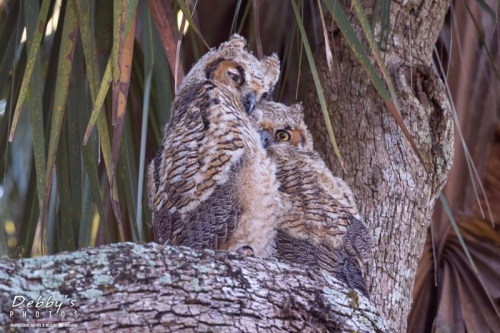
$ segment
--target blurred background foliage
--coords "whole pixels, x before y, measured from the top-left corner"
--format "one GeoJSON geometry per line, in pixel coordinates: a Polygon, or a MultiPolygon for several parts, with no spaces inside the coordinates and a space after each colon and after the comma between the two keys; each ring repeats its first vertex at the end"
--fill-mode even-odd
{"type": "MultiPolygon", "coordinates": [[[[126,0],[0,0],[0,253],[13,257],[28,257],[122,241],[146,242],[152,240],[146,189],[145,169],[161,143],[162,129],[169,117],[170,105],[180,81],[195,61],[211,47],[217,46],[235,32],[245,36],[255,54],[278,53],[282,62],[281,78],[273,96],[275,100],[287,103],[302,100],[313,66],[306,54],[324,41],[325,22],[321,19],[334,1],[292,0],[266,1],[252,0],[148,1],[126,0]],[[304,47],[303,38],[308,39],[311,50],[304,47]]],[[[497,0],[453,1],[435,48],[434,67],[446,83],[456,114],[455,162],[444,192],[448,204],[438,203],[416,279],[413,309],[408,323],[413,332],[426,332],[456,321],[458,330],[477,332],[498,330],[500,297],[500,238],[497,224],[500,219],[500,146],[498,69],[500,64],[497,0]]],[[[391,0],[372,1],[379,15],[369,18],[372,29],[378,24],[383,27],[376,44],[384,43],[384,30],[389,27],[391,0]]]]}

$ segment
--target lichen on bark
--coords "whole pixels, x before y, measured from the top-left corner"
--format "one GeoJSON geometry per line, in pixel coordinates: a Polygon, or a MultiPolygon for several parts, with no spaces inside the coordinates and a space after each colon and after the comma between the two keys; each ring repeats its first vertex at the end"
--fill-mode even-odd
{"type": "MultiPolygon", "coordinates": [[[[340,151],[345,163],[345,173],[338,161],[328,137],[314,84],[310,82],[305,104],[306,121],[314,137],[315,146],[336,176],[344,178],[353,189],[362,215],[372,234],[375,245],[367,269],[368,282],[373,301],[386,318],[390,328],[398,332],[406,332],[406,321],[411,307],[414,278],[430,221],[434,203],[446,180],[453,160],[453,127],[450,105],[442,82],[430,65],[433,47],[450,1],[427,0],[391,1],[391,23],[388,43],[384,47],[382,54],[395,87],[401,114],[423,157],[425,167],[420,162],[370,81],[368,75],[348,46],[337,27],[332,24],[328,29],[333,61],[331,72],[328,67],[324,44],[318,49],[315,58],[320,78],[327,100],[328,111],[340,151]]],[[[343,4],[360,39],[363,35],[348,2],[343,4]]],[[[360,1],[369,14],[373,5],[373,1],[360,1]]],[[[326,22],[333,22],[328,14],[326,22]]]]}
{"type": "Polygon", "coordinates": [[[65,328],[69,331],[126,331],[243,332],[353,332],[385,332],[385,326],[376,308],[365,298],[332,277],[302,267],[285,264],[274,259],[266,259],[242,257],[230,252],[196,251],[188,248],[163,246],[154,243],[148,244],[119,243],[103,247],[37,258],[14,260],[0,258],[0,327],[8,327],[13,323],[41,323],[49,320],[47,309],[31,307],[11,307],[15,296],[22,296],[29,300],[36,300],[41,296],[44,302],[52,295],[52,302],[64,301],[61,311],[66,311],[66,318],[61,318],[54,308],[52,320],[57,323],[66,322],[75,326],[65,328]],[[75,306],[70,306],[69,300],[75,300],[75,306]],[[33,319],[38,309],[40,318],[33,319]],[[27,311],[25,319],[22,314],[23,310],[27,311]]]}

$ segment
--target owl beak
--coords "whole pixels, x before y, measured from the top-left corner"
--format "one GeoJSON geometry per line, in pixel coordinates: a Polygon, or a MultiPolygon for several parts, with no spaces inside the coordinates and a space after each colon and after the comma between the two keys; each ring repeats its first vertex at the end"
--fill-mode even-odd
{"type": "Polygon", "coordinates": [[[253,92],[249,94],[244,98],[243,102],[246,112],[249,114],[254,110],[255,106],[255,96],[256,98],[255,92],[253,92]]]}
{"type": "Polygon", "coordinates": [[[260,138],[261,146],[265,149],[267,149],[269,146],[271,142],[271,135],[269,131],[267,130],[263,130],[258,134],[260,134],[260,138]]]}

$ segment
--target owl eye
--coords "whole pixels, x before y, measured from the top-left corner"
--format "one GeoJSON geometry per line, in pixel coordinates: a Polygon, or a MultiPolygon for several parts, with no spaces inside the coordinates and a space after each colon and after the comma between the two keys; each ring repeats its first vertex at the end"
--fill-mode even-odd
{"type": "Polygon", "coordinates": [[[291,136],[287,131],[281,130],[282,131],[277,131],[276,135],[276,139],[280,141],[285,141],[285,142],[290,140],[291,136]]]}
{"type": "Polygon", "coordinates": [[[238,85],[241,84],[242,81],[242,77],[240,75],[230,72],[228,72],[228,74],[231,79],[234,83],[238,85]]]}
{"type": "Polygon", "coordinates": [[[262,98],[260,99],[265,100],[269,100],[270,96],[271,95],[267,92],[265,92],[262,94],[262,98]]]}

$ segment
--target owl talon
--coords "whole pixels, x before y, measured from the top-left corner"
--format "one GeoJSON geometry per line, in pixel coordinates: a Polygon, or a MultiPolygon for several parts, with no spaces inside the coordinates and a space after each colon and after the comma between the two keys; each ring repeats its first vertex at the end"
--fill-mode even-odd
{"type": "Polygon", "coordinates": [[[253,248],[247,245],[243,246],[242,246],[237,249],[236,252],[238,255],[248,257],[254,257],[254,252],[253,248]]]}

